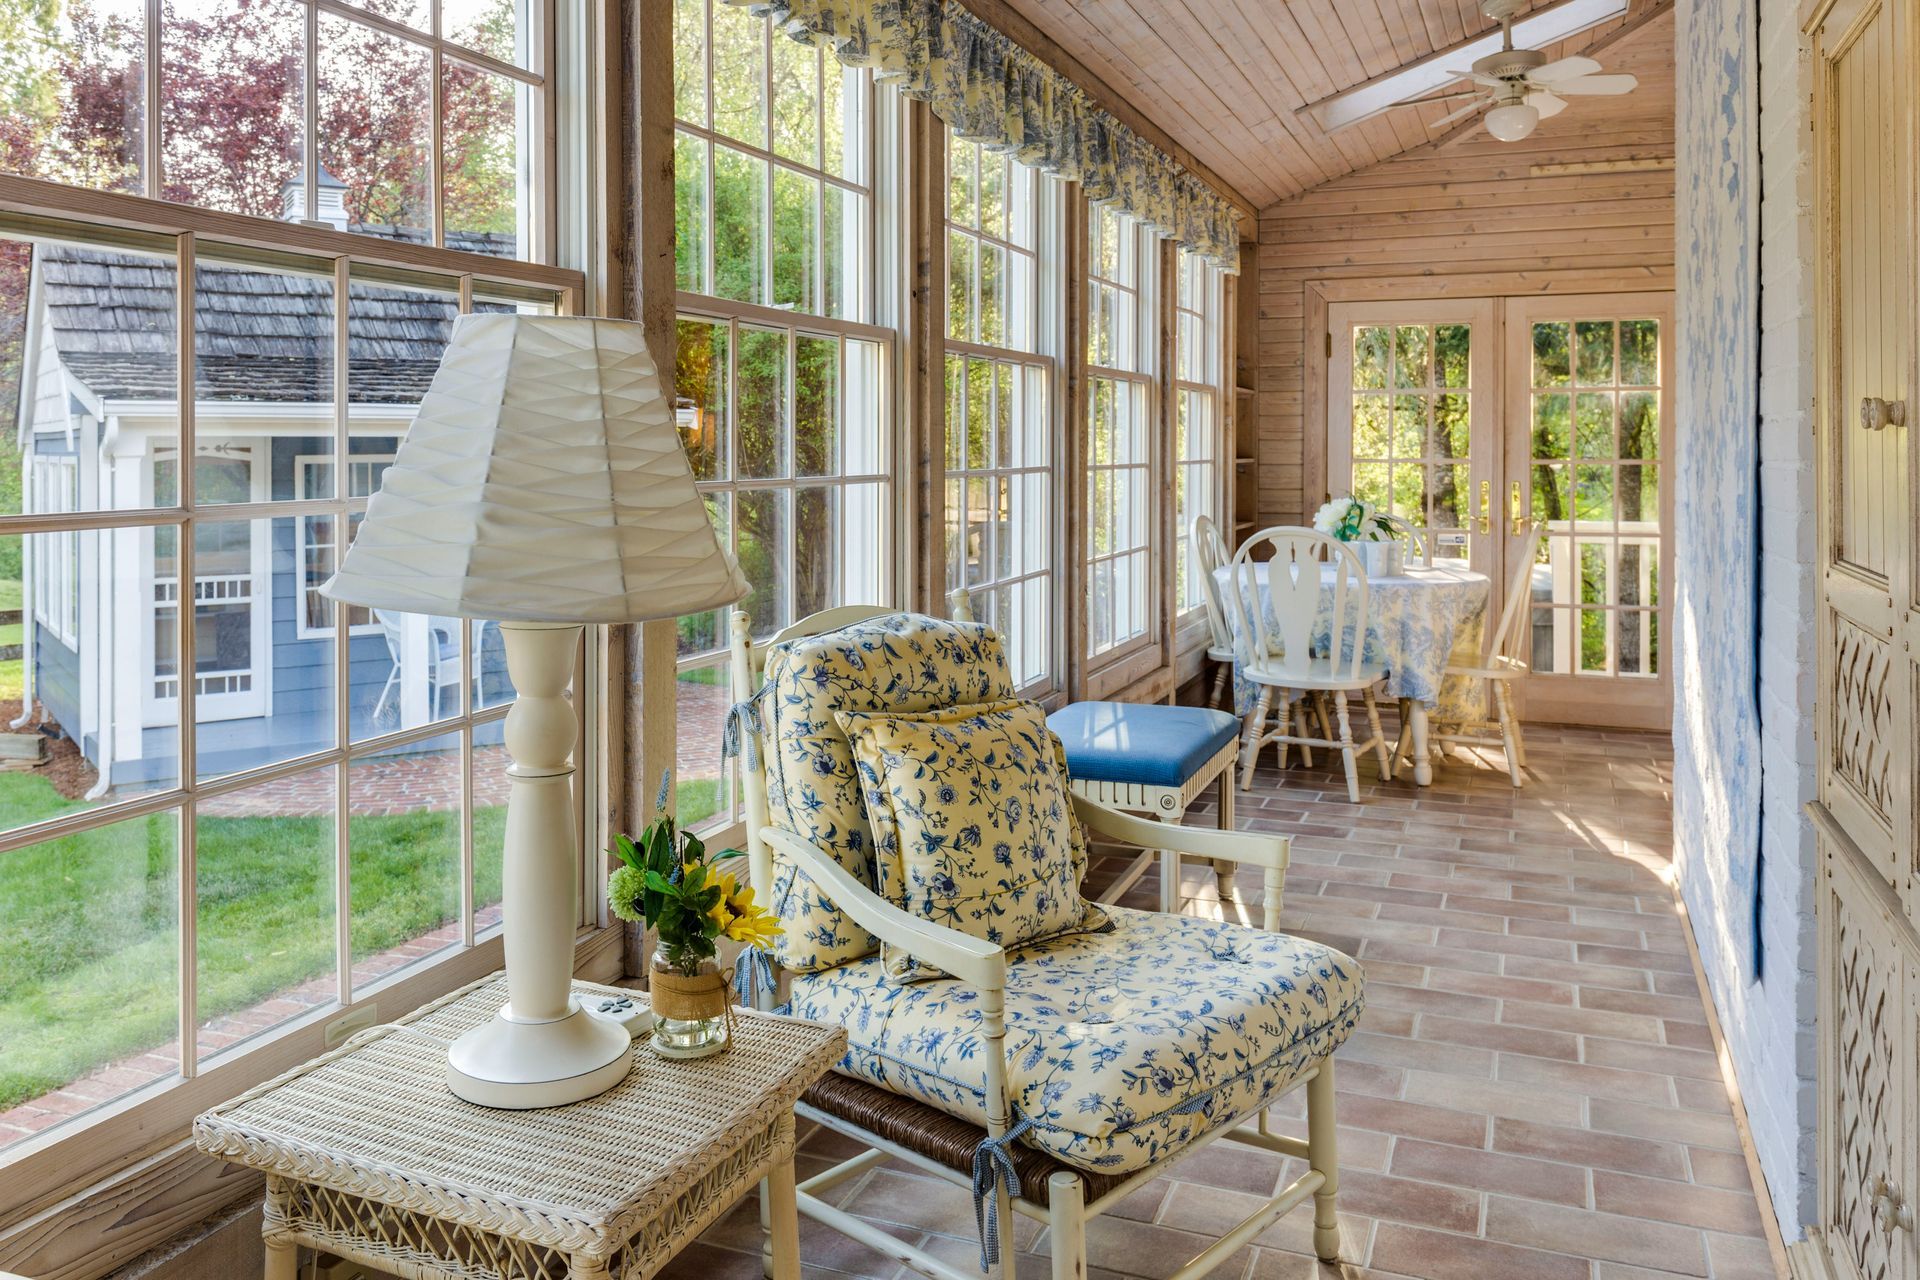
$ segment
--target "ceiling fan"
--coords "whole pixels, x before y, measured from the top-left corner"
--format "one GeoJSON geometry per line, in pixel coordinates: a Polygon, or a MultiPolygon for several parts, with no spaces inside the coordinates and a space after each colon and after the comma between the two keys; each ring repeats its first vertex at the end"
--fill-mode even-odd
{"type": "Polygon", "coordinates": [[[1502,49],[1475,60],[1469,70],[1449,70],[1446,74],[1473,81],[1477,87],[1429,97],[1409,98],[1393,105],[1406,106],[1465,99],[1465,104],[1434,123],[1442,127],[1490,106],[1484,122],[1490,134],[1501,141],[1514,142],[1529,137],[1541,120],[1558,114],[1567,107],[1566,96],[1627,94],[1637,86],[1637,79],[1629,74],[1599,74],[1602,65],[1590,58],[1578,55],[1549,62],[1541,51],[1513,47],[1512,21],[1522,7],[1521,0],[1486,0],[1481,11],[1502,26],[1502,49]]]}

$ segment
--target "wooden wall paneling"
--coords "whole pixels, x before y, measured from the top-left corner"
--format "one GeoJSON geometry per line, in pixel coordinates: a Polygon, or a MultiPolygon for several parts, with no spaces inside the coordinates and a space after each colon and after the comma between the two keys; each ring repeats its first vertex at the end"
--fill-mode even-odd
{"type": "Polygon", "coordinates": [[[1327,303],[1362,299],[1516,295],[1543,292],[1615,292],[1671,288],[1674,273],[1672,170],[1535,172],[1535,168],[1673,156],[1672,10],[1663,1],[1650,16],[1622,23],[1606,42],[1608,68],[1629,71],[1642,80],[1635,93],[1612,99],[1584,98],[1522,143],[1499,144],[1476,123],[1448,141],[1430,144],[1280,202],[1263,211],[1253,281],[1258,297],[1258,522],[1295,523],[1309,514],[1326,492],[1324,374],[1327,303]]]}
{"type": "Polygon", "coordinates": [[[937,616],[946,616],[945,423],[946,250],[945,235],[946,127],[925,102],[909,100],[906,106],[909,145],[905,192],[907,212],[908,305],[906,320],[910,352],[908,414],[911,483],[901,487],[913,499],[916,536],[912,552],[913,602],[916,609],[937,616]]]}

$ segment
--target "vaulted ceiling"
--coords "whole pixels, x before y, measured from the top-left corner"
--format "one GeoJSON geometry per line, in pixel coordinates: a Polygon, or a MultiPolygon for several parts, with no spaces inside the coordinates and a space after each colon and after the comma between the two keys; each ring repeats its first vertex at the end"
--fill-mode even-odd
{"type": "MultiPolygon", "coordinates": [[[[1329,135],[1298,108],[1495,28],[1473,0],[994,0],[993,7],[1011,10],[1159,128],[1206,171],[1257,208],[1447,135],[1460,125],[1436,125],[1456,103],[1398,109],[1329,135]]],[[[1550,57],[1593,51],[1658,21],[1670,49],[1672,0],[1631,0],[1627,14],[1546,49],[1550,57]]]]}

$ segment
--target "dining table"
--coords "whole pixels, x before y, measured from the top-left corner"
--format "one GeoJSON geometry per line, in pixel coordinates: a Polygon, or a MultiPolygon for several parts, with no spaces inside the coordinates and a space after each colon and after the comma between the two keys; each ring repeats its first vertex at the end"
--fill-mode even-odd
{"type": "MultiPolygon", "coordinates": [[[[1430,565],[1412,564],[1391,575],[1369,575],[1364,660],[1385,666],[1384,692],[1405,707],[1415,784],[1432,785],[1433,767],[1429,739],[1431,723],[1462,724],[1484,720],[1487,691],[1484,679],[1446,674],[1448,665],[1479,666],[1485,614],[1491,588],[1490,578],[1461,561],[1439,560],[1430,565]]],[[[1316,653],[1327,653],[1331,634],[1335,565],[1321,564],[1320,608],[1312,644],[1316,653]]],[[[1254,583],[1271,629],[1278,630],[1267,585],[1267,563],[1251,565],[1254,583]]],[[[1258,699],[1255,685],[1239,676],[1236,662],[1235,709],[1244,719],[1258,699]]],[[[1238,609],[1228,606],[1236,650],[1244,663],[1253,642],[1237,619],[1238,609]]],[[[1234,588],[1232,565],[1216,571],[1223,598],[1231,601],[1234,588]]]]}

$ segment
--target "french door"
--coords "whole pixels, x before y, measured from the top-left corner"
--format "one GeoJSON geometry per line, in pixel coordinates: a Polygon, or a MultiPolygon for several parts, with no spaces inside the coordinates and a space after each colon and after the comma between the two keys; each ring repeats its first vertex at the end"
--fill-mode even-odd
{"type": "Polygon", "coordinates": [[[1436,558],[1462,560],[1491,578],[1490,623],[1517,574],[1526,573],[1526,616],[1514,651],[1532,670],[1517,686],[1519,709],[1530,720],[1657,729],[1671,722],[1671,682],[1662,653],[1671,550],[1667,533],[1670,490],[1666,477],[1670,293],[1363,302],[1330,305],[1327,398],[1328,487],[1371,502],[1426,529],[1436,558]],[[1531,565],[1519,564],[1527,535],[1536,524],[1544,532],[1531,565]]]}

